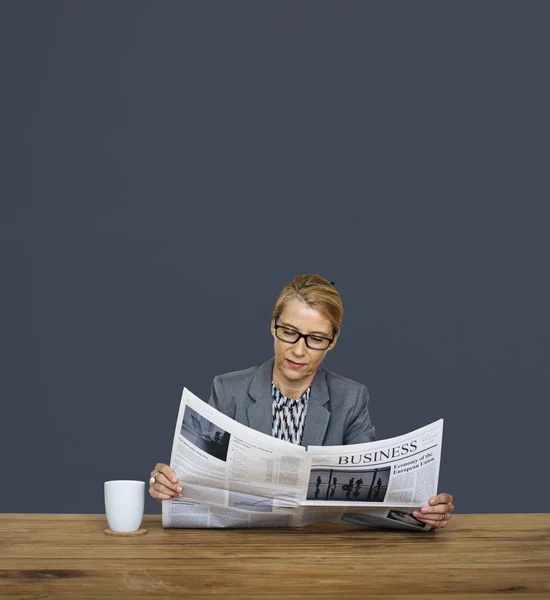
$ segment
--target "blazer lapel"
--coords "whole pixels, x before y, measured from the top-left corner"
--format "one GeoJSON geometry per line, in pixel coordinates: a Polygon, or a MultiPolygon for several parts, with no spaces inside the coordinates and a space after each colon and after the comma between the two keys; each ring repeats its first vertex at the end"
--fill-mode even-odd
{"type": "Polygon", "coordinates": [[[254,402],[247,410],[248,422],[248,426],[260,432],[272,436],[272,396],[271,392],[272,374],[274,359],[272,359],[267,362],[258,368],[251,383],[248,393],[254,402]]]}
{"type": "Polygon", "coordinates": [[[330,413],[324,405],[329,402],[329,395],[324,370],[318,370],[312,383],[305,421],[302,442],[302,446],[322,445],[330,418],[330,413]]]}

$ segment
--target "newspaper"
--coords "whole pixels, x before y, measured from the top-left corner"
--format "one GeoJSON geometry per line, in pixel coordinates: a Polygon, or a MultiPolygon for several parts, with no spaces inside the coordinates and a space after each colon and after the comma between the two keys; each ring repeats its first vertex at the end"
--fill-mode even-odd
{"type": "Polygon", "coordinates": [[[326,521],[414,531],[429,531],[431,527],[414,518],[412,511],[427,503],[429,497],[437,493],[443,424],[443,419],[399,437],[367,443],[343,446],[311,446],[307,448],[274,438],[245,426],[226,416],[184,388],[177,418],[170,464],[183,485],[183,498],[162,501],[162,521],[164,527],[196,528],[257,527],[300,527],[319,521],[326,521]]]}

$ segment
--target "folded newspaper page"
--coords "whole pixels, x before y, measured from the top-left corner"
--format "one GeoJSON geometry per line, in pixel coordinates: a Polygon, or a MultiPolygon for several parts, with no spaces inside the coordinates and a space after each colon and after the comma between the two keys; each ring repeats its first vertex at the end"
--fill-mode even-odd
{"type": "Polygon", "coordinates": [[[412,513],[437,493],[443,426],[443,419],[402,436],[361,444],[342,446],[311,446],[307,448],[274,438],[245,426],[226,416],[184,389],[180,404],[174,437],[170,464],[182,482],[183,498],[162,501],[162,521],[164,527],[196,528],[255,527],[301,527],[315,522],[324,521],[415,531],[429,531],[431,527],[417,520],[412,513]]]}

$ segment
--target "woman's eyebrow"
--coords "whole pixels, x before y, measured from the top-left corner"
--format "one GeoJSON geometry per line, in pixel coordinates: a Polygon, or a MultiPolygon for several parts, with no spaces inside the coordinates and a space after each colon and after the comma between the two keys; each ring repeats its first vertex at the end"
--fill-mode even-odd
{"type": "MultiPolygon", "coordinates": [[[[295,326],[289,323],[281,321],[280,320],[278,324],[282,325],[288,328],[291,328],[299,332],[300,330],[295,326]]],[[[309,335],[316,335],[325,336],[329,336],[331,335],[326,332],[320,331],[313,331],[308,334],[309,335]]]]}
{"type": "Polygon", "coordinates": [[[296,329],[298,332],[298,328],[291,324],[287,322],[281,321],[279,321],[278,324],[286,327],[296,329]]]}

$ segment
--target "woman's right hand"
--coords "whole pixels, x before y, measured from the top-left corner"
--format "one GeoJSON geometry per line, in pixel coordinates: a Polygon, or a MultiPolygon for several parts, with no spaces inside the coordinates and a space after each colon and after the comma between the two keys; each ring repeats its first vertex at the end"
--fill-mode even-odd
{"type": "Polygon", "coordinates": [[[183,487],[179,484],[177,475],[170,467],[170,466],[163,463],[158,463],[151,473],[151,477],[155,476],[156,480],[156,483],[150,484],[149,493],[157,502],[174,498],[182,498],[183,487]]]}

